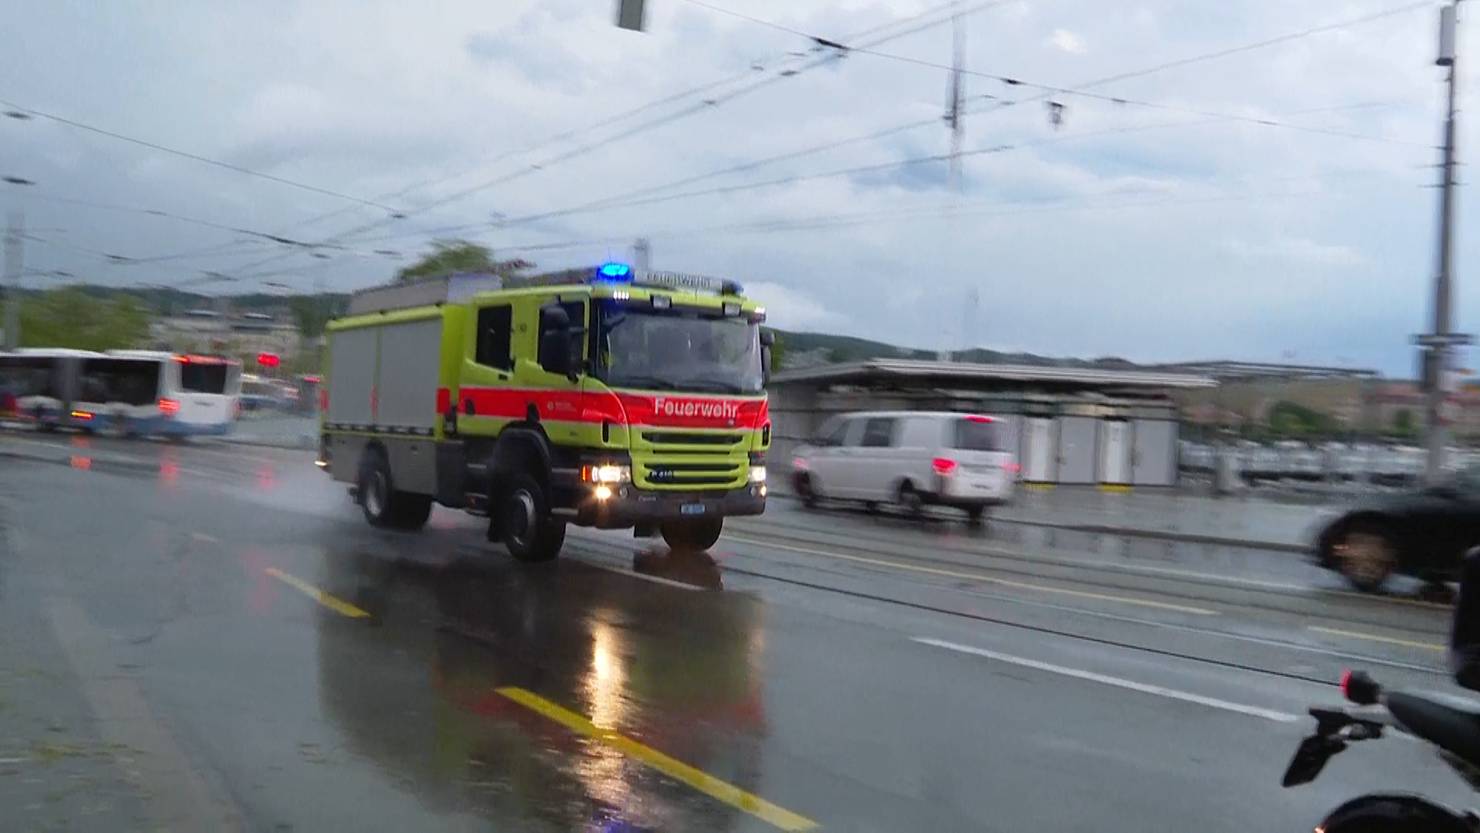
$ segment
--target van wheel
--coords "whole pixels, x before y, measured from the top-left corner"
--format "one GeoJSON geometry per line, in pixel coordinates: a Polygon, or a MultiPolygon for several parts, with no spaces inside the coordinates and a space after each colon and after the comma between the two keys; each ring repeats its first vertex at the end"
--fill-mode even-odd
{"type": "Polygon", "coordinates": [[[671,550],[697,552],[706,551],[716,544],[721,534],[723,522],[722,517],[709,519],[665,522],[661,526],[661,534],[671,550]]]}
{"type": "Polygon", "coordinates": [[[513,557],[523,562],[543,562],[555,558],[563,545],[566,529],[565,524],[553,519],[550,514],[548,501],[540,484],[529,474],[521,473],[513,476],[503,491],[500,528],[503,542],[513,557]]]}
{"type": "Polygon", "coordinates": [[[920,494],[909,481],[905,481],[899,486],[896,496],[896,502],[905,515],[912,517],[920,517],[923,513],[924,501],[920,494]]]}
{"type": "Polygon", "coordinates": [[[817,508],[819,499],[810,474],[800,473],[795,476],[794,490],[806,508],[817,508]]]}
{"type": "Polygon", "coordinates": [[[357,496],[366,520],[374,527],[394,527],[393,497],[394,493],[389,466],[383,454],[378,449],[369,449],[362,455],[357,479],[358,491],[357,496]]]}

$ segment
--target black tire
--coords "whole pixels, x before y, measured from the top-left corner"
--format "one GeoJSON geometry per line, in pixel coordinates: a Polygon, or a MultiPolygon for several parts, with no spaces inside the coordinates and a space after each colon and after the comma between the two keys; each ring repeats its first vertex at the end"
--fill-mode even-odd
{"type": "Polygon", "coordinates": [[[716,544],[721,534],[723,525],[723,518],[706,518],[700,519],[665,522],[661,524],[661,535],[672,551],[699,552],[706,551],[716,544]]]}
{"type": "Polygon", "coordinates": [[[879,504],[875,501],[863,501],[863,507],[868,514],[876,514],[879,509],[879,504]]]}
{"type": "Polygon", "coordinates": [[[395,526],[394,496],[395,492],[389,466],[383,453],[378,449],[372,448],[365,451],[361,456],[357,481],[357,498],[365,518],[372,526],[386,528],[395,526]]]}
{"type": "Polygon", "coordinates": [[[967,522],[968,527],[975,529],[979,529],[983,526],[986,513],[986,507],[982,506],[971,506],[966,508],[967,522]]]}
{"type": "Polygon", "coordinates": [[[1354,588],[1369,593],[1378,591],[1398,566],[1398,548],[1390,530],[1379,521],[1360,519],[1351,523],[1336,538],[1332,545],[1331,561],[1354,588]]]}
{"type": "Polygon", "coordinates": [[[544,490],[536,479],[526,472],[511,476],[501,491],[499,511],[501,516],[498,528],[504,545],[515,559],[525,562],[541,562],[551,560],[559,554],[565,537],[566,525],[552,518],[544,490]]]}
{"type": "Polygon", "coordinates": [[[924,508],[923,496],[918,492],[910,481],[906,480],[899,485],[896,494],[896,503],[906,517],[918,518],[923,516],[924,508]]]}
{"type": "Polygon", "coordinates": [[[430,516],[433,504],[432,496],[398,491],[393,495],[393,524],[396,528],[411,531],[419,530],[424,527],[430,516]]]}
{"type": "Polygon", "coordinates": [[[816,508],[819,501],[818,496],[814,488],[810,474],[800,473],[795,476],[794,490],[806,508],[816,508]]]}

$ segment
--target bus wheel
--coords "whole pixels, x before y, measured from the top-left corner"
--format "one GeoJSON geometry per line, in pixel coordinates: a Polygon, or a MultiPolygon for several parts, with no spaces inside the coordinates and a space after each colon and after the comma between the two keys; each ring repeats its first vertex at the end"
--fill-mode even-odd
{"type": "Polygon", "coordinates": [[[723,522],[720,517],[700,520],[672,521],[666,522],[661,525],[662,536],[671,549],[677,551],[706,551],[716,544],[721,534],[723,522]]]}
{"type": "Polygon", "coordinates": [[[520,473],[513,476],[505,487],[500,512],[500,528],[503,542],[513,557],[523,562],[540,562],[553,559],[558,555],[565,537],[565,524],[552,518],[549,509],[548,501],[540,484],[528,473],[520,473]]]}

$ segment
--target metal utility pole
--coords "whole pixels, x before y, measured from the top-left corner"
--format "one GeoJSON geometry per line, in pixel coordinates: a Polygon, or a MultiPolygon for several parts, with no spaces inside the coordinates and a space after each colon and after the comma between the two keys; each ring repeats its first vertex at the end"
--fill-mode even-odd
{"type": "Polygon", "coordinates": [[[23,267],[23,215],[17,210],[9,215],[5,239],[4,264],[5,292],[4,345],[5,350],[15,350],[20,344],[20,286],[23,267]]]}
{"type": "Polygon", "coordinates": [[[634,242],[633,249],[633,262],[632,266],[639,271],[646,271],[650,269],[651,247],[648,238],[639,238],[634,242]]]}
{"type": "Polygon", "coordinates": [[[1448,423],[1451,417],[1447,401],[1454,386],[1453,347],[1470,342],[1470,337],[1452,332],[1453,235],[1456,152],[1456,88],[1457,74],[1456,41],[1458,0],[1440,9],[1439,49],[1436,65],[1447,67],[1447,101],[1443,151],[1438,246],[1433,325],[1432,333],[1416,340],[1428,350],[1425,365],[1425,380],[1427,387],[1426,425],[1428,430],[1426,481],[1433,484],[1443,476],[1445,451],[1449,436],[1448,423]]]}

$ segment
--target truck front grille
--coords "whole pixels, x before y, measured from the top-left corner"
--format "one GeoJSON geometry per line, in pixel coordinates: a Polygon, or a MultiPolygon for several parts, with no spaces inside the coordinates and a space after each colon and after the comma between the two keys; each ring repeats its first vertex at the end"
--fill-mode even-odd
{"type": "Polygon", "coordinates": [[[665,431],[642,431],[642,439],[656,447],[678,447],[685,451],[727,451],[746,440],[746,434],[732,432],[720,433],[665,431]]]}
{"type": "Polygon", "coordinates": [[[743,487],[748,481],[750,432],[732,430],[716,431],[707,430],[643,429],[640,433],[641,444],[634,448],[634,483],[641,488],[662,489],[726,489],[743,487]]]}
{"type": "Polygon", "coordinates": [[[716,460],[709,462],[674,462],[662,461],[640,462],[636,465],[635,475],[639,486],[658,488],[715,487],[719,486],[732,487],[743,485],[747,477],[747,461],[716,460]]]}

